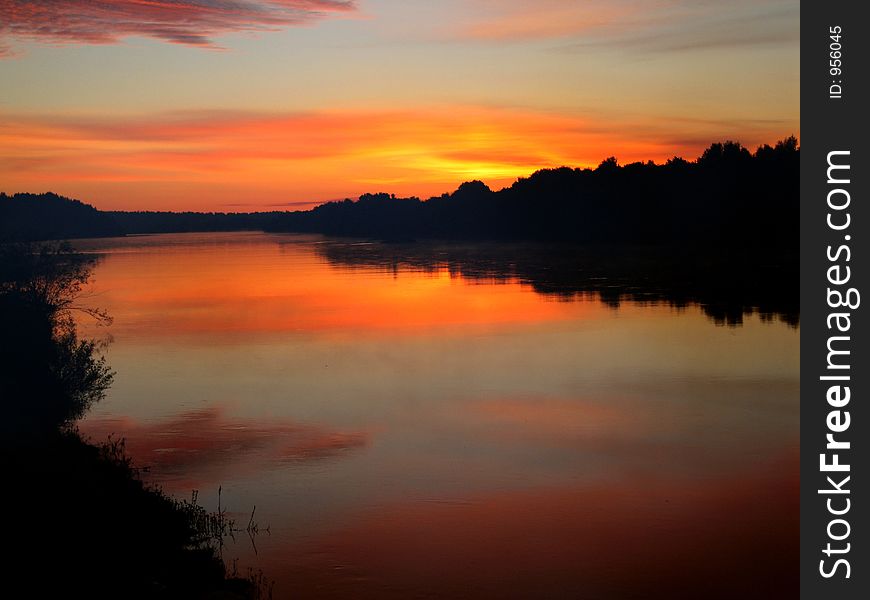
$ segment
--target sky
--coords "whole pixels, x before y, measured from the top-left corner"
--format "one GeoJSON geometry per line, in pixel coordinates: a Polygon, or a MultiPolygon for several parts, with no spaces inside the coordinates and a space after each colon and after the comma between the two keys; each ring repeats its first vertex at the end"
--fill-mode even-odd
{"type": "Polygon", "coordinates": [[[372,191],[426,197],[452,191],[462,182],[478,178],[497,190],[543,167],[593,167],[610,155],[624,163],[682,156],[691,160],[713,141],[736,140],[751,148],[800,133],[799,78],[799,1],[791,0],[341,0],[0,0],[0,192],[54,192],[112,210],[188,210],[221,211],[295,210],[372,191]]]}

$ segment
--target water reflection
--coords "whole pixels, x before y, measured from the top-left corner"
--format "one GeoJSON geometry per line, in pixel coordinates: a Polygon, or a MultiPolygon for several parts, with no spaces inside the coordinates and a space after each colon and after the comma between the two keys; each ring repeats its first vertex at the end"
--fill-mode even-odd
{"type": "Polygon", "coordinates": [[[89,420],[86,428],[89,435],[100,441],[122,431],[128,441],[127,449],[136,459],[137,464],[171,489],[182,491],[216,485],[236,471],[249,472],[297,463],[337,458],[345,453],[365,447],[369,442],[369,433],[356,431],[338,431],[311,424],[275,421],[265,422],[228,417],[219,407],[210,406],[200,410],[184,413],[171,418],[144,423],[123,417],[98,416],[89,420]]]}
{"type": "Polygon", "coordinates": [[[629,598],[732,599],[737,598],[795,598],[798,594],[798,460],[796,452],[757,463],[737,475],[712,476],[704,480],[667,477],[639,477],[597,485],[577,485],[475,495],[460,502],[407,502],[360,513],[352,525],[331,530],[316,542],[290,550],[303,558],[293,566],[287,584],[290,594],[306,598],[629,598]]]}
{"type": "Polygon", "coordinates": [[[526,247],[362,245],[317,237],[242,234],[148,236],[87,242],[84,247],[105,257],[95,271],[94,299],[114,316],[109,360],[118,375],[109,397],[81,424],[85,433],[126,435],[131,452],[167,488],[185,496],[196,486],[203,501],[213,503],[221,484],[224,504],[243,512],[256,503],[258,518],[272,533],[257,540],[257,555],[245,543],[225,550],[276,578],[276,597],[525,597],[531,595],[600,598],[658,597],[786,597],[796,579],[799,332],[795,298],[737,287],[722,320],[741,326],[717,327],[712,288],[686,294],[654,277],[594,279],[591,260],[570,285],[557,256],[544,260],[526,247]]]}
{"type": "Polygon", "coordinates": [[[380,269],[395,273],[410,270],[433,272],[444,270],[470,280],[496,282],[521,281],[541,294],[567,300],[593,295],[609,306],[619,307],[622,302],[661,303],[680,308],[697,305],[718,324],[740,325],[745,315],[757,313],[764,319],[777,318],[796,327],[799,321],[799,266],[796,256],[787,254],[750,256],[716,253],[711,251],[641,247],[591,247],[570,245],[481,243],[467,244],[349,242],[338,240],[328,240],[317,246],[317,252],[334,264],[365,269],[380,269]]]}

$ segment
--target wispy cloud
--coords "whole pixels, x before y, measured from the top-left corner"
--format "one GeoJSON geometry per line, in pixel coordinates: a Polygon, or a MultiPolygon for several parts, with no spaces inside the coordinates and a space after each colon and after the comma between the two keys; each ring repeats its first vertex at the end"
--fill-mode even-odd
{"type": "MultiPolygon", "coordinates": [[[[323,202],[303,201],[296,201],[294,202],[260,203],[248,202],[242,202],[224,203],[219,206],[233,208],[249,208],[258,210],[262,210],[263,207],[272,208],[283,210],[300,210],[312,208],[323,202]]],[[[341,201],[341,199],[333,199],[341,201]]]]}
{"type": "Polygon", "coordinates": [[[148,37],[172,43],[215,48],[213,37],[226,33],[275,29],[308,24],[332,14],[355,11],[355,0],[0,0],[0,58],[10,53],[9,40],[19,40],[55,44],[113,44],[128,36],[148,37]]]}
{"type": "Polygon", "coordinates": [[[479,14],[472,17],[453,32],[461,38],[494,41],[517,41],[569,37],[607,27],[631,16],[632,10],[623,0],[574,2],[566,2],[562,0],[542,0],[532,3],[515,0],[468,0],[469,9],[479,14]]]}
{"type": "Polygon", "coordinates": [[[729,11],[723,10],[691,8],[682,10],[672,19],[651,21],[648,27],[606,28],[566,46],[566,50],[581,50],[593,47],[614,47],[624,50],[648,53],[659,52],[683,52],[712,49],[730,49],[744,47],[773,46],[790,43],[798,44],[799,38],[799,6],[797,2],[787,1],[773,1],[744,7],[729,11]]]}
{"type": "Polygon", "coordinates": [[[582,2],[565,2],[561,0],[541,0],[533,4],[511,0],[496,3],[485,0],[477,0],[472,3],[486,9],[479,18],[473,18],[458,31],[461,38],[484,41],[508,41],[553,40],[564,44],[566,50],[579,50],[600,47],[621,51],[664,52],[796,43],[799,35],[799,2],[795,0],[735,0],[728,2],[700,0],[658,0],[641,4],[632,0],[589,0],[582,2]]]}

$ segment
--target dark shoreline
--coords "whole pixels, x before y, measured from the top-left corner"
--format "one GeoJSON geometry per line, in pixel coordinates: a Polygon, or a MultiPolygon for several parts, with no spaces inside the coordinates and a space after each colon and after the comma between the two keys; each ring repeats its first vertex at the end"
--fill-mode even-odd
{"type": "Polygon", "coordinates": [[[231,531],[232,523],[191,501],[174,499],[144,481],[118,438],[94,443],[79,436],[75,423],[95,403],[102,400],[114,377],[94,341],[79,338],[70,310],[82,310],[101,321],[110,318],[96,308],[77,305],[82,287],[89,279],[94,260],[63,245],[6,245],[0,245],[0,324],[5,338],[0,351],[0,397],[5,403],[4,419],[0,423],[0,463],[8,490],[3,499],[7,538],[16,546],[7,565],[9,584],[39,597],[136,598],[260,598],[265,591],[262,577],[241,578],[228,571],[218,551],[221,536],[231,531]]]}

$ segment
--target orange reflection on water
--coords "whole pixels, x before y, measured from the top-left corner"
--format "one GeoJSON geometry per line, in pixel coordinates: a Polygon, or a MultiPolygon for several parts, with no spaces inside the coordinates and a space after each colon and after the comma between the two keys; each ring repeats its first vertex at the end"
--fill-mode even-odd
{"type": "Polygon", "coordinates": [[[444,253],[383,259],[344,239],[339,262],[319,237],[234,233],[149,236],[90,242],[87,251],[104,252],[90,304],[106,308],[115,319],[109,360],[119,374],[110,396],[81,426],[97,439],[112,432],[126,436],[135,464],[154,467],[151,477],[186,496],[191,487],[212,495],[219,485],[235,497],[234,508],[254,505],[271,532],[252,547],[233,546],[231,553],[276,581],[276,597],[357,598],[769,598],[794,597],[798,546],[798,330],[752,318],[734,330],[715,326],[698,310],[622,303],[616,311],[589,297],[557,302],[520,281],[477,278],[488,271],[475,246],[463,250],[464,278],[443,265],[444,253]]]}
{"type": "Polygon", "coordinates": [[[359,277],[351,270],[328,265],[314,254],[312,242],[276,244],[274,239],[260,237],[260,242],[232,247],[223,244],[205,243],[154,252],[144,247],[110,255],[100,268],[95,287],[97,302],[114,316],[117,332],[144,322],[159,325],[161,335],[214,333],[231,335],[296,331],[303,332],[426,331],[461,328],[486,328],[592,317],[611,310],[594,301],[547,302],[528,287],[509,280],[500,285],[477,285],[448,270],[446,266],[430,272],[407,269],[397,272],[368,273],[367,277],[359,277]]]}
{"type": "Polygon", "coordinates": [[[790,451],[739,474],[696,479],[648,477],[594,485],[493,493],[452,503],[408,502],[361,514],[356,521],[309,544],[287,549],[287,553],[306,554],[304,565],[284,574],[286,590],[300,597],[337,598],[405,598],[422,589],[432,598],[664,598],[763,599],[796,597],[798,584],[799,488],[797,451],[790,451]]]}

